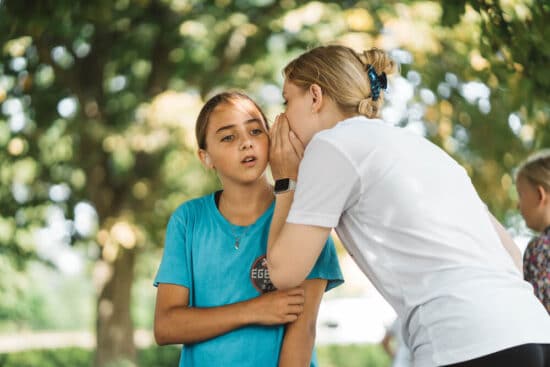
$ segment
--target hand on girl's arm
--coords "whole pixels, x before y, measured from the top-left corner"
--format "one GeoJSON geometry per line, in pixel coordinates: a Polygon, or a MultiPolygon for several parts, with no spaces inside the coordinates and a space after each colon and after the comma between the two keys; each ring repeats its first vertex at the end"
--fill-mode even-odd
{"type": "Polygon", "coordinates": [[[303,310],[304,304],[304,290],[300,288],[295,288],[288,290],[271,292],[246,301],[217,307],[205,308],[189,307],[189,290],[184,287],[172,284],[161,283],[158,287],[155,312],[154,331],[155,339],[159,345],[172,344],[189,344],[204,341],[244,326],[253,324],[272,325],[282,324],[294,321],[303,310]]]}
{"type": "Polygon", "coordinates": [[[305,292],[305,301],[303,311],[294,322],[287,324],[285,330],[285,334],[279,360],[279,367],[309,367],[313,348],[315,343],[317,316],[322,297],[326,288],[327,280],[321,279],[312,279],[305,281],[302,285],[305,292]]]}

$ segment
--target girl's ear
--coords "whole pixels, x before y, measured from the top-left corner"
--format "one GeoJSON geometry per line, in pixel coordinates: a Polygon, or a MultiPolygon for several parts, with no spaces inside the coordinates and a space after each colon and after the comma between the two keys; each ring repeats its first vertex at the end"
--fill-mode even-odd
{"type": "Polygon", "coordinates": [[[199,149],[198,152],[199,160],[200,158],[201,162],[205,168],[210,169],[211,169],[215,168],[207,151],[203,150],[204,149],[199,149]]]}
{"type": "Polygon", "coordinates": [[[321,87],[317,84],[311,84],[309,88],[309,92],[312,98],[312,112],[314,113],[318,112],[321,108],[323,103],[323,95],[321,87]]]}
{"type": "Polygon", "coordinates": [[[536,189],[538,195],[539,203],[543,205],[547,205],[550,199],[550,195],[549,194],[542,185],[538,185],[537,184],[536,189]]]}

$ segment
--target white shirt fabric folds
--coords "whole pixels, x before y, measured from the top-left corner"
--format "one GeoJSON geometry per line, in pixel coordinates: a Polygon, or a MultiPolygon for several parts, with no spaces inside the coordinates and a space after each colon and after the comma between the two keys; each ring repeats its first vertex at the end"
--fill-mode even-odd
{"type": "Polygon", "coordinates": [[[426,139],[401,128],[363,117],[355,117],[340,122],[333,128],[317,133],[307,146],[300,167],[295,196],[287,221],[293,223],[335,228],[345,247],[361,269],[396,310],[403,323],[403,337],[414,355],[416,367],[430,367],[460,362],[526,343],[550,343],[550,318],[502,245],[485,205],[479,197],[466,171],[444,151],[426,139]]]}

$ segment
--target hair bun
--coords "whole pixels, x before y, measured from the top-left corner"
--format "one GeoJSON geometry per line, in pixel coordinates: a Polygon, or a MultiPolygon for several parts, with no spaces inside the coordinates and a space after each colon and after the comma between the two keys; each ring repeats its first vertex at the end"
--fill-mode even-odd
{"type": "Polygon", "coordinates": [[[370,97],[361,100],[358,105],[358,110],[359,114],[363,115],[369,118],[374,118],[377,116],[378,108],[374,101],[370,97]]]}

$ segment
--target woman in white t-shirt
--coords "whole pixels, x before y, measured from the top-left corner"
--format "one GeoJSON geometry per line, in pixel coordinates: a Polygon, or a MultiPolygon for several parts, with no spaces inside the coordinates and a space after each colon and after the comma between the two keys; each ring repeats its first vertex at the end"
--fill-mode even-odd
{"type": "Polygon", "coordinates": [[[403,337],[414,356],[415,366],[513,366],[550,367],[550,318],[533,293],[531,286],[522,279],[520,253],[507,232],[489,212],[477,194],[465,170],[445,152],[424,138],[376,119],[382,106],[387,74],[396,68],[385,52],[375,49],[359,54],[344,46],[316,47],[292,61],[285,69],[283,96],[286,102],[286,112],[278,117],[272,132],[270,160],[277,196],[274,216],[271,224],[267,257],[271,280],[278,289],[290,288],[302,282],[314,264],[331,229],[335,228],[345,247],[362,270],[396,310],[403,323],[403,337]]]}

